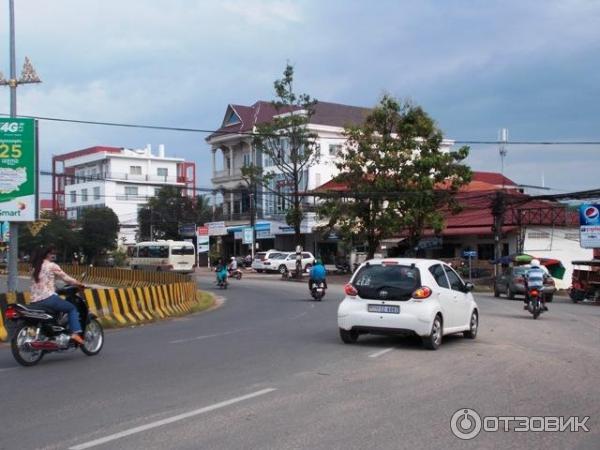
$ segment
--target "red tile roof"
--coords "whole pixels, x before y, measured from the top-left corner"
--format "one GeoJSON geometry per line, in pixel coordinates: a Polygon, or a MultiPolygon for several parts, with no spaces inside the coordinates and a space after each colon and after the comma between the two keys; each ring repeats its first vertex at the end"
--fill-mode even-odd
{"type": "MultiPolygon", "coordinates": [[[[259,101],[251,106],[238,105],[230,104],[226,111],[224,121],[229,115],[229,111],[232,110],[239,116],[240,122],[231,125],[223,124],[218,130],[207,137],[207,142],[215,137],[230,134],[234,134],[251,132],[255,125],[270,122],[274,116],[300,109],[288,107],[277,110],[271,102],[263,101],[259,101]]],[[[366,108],[340,104],[327,102],[317,102],[314,107],[314,114],[311,116],[310,123],[315,124],[339,127],[343,127],[347,125],[355,125],[363,122],[370,110],[366,108]]]]}
{"type": "Polygon", "coordinates": [[[472,181],[487,183],[493,185],[500,186],[504,185],[507,186],[516,186],[516,183],[506,177],[500,173],[492,172],[485,172],[479,171],[477,172],[473,172],[473,176],[472,181]]]}

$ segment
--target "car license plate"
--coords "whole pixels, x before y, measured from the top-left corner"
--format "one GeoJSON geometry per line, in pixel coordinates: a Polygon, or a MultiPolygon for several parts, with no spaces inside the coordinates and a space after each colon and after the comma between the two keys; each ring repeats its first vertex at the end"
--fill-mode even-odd
{"type": "Polygon", "coordinates": [[[368,307],[368,312],[378,313],[382,313],[399,314],[400,312],[400,307],[396,305],[385,305],[369,304],[368,307]]]}

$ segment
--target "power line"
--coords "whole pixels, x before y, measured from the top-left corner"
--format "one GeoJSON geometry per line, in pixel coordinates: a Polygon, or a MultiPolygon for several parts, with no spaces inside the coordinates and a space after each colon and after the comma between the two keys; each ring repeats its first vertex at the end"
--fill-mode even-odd
{"type": "MultiPolygon", "coordinates": [[[[58,122],[118,127],[167,131],[226,135],[230,134],[243,135],[252,137],[259,136],[271,136],[278,137],[278,135],[246,131],[238,131],[234,132],[202,128],[177,127],[158,125],[136,124],[120,122],[112,122],[62,118],[44,116],[20,115],[16,117],[58,122]]],[[[530,145],[553,146],[584,145],[600,145],[600,141],[536,141],[530,140],[518,141],[478,140],[467,140],[457,139],[453,140],[455,144],[470,145],[530,145]]],[[[327,140],[347,140],[347,137],[328,137],[327,140]]],[[[4,113],[0,113],[0,116],[9,116],[9,114],[4,113]]]]}

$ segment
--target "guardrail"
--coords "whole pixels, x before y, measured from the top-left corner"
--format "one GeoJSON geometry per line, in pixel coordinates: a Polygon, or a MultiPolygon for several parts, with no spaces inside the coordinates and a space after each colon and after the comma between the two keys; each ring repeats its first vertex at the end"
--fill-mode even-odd
{"type": "MultiPolygon", "coordinates": [[[[65,264],[60,267],[68,274],[76,278],[80,277],[85,273],[85,282],[103,285],[114,286],[128,286],[133,287],[175,283],[190,282],[192,278],[188,275],[171,272],[137,270],[109,267],[100,267],[81,265],[71,265],[65,264]]],[[[30,265],[26,263],[19,263],[18,270],[20,275],[28,275],[32,272],[30,265]]],[[[6,273],[6,267],[0,267],[0,273],[6,273]]]]}

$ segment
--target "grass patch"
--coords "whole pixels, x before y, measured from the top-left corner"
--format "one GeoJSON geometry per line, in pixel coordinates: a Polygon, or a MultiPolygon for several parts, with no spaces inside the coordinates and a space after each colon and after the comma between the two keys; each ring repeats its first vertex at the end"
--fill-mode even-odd
{"type": "Polygon", "coordinates": [[[215,303],[215,298],[213,294],[205,291],[197,290],[196,293],[196,301],[192,305],[192,313],[200,312],[208,309],[212,307],[215,303]]]}

